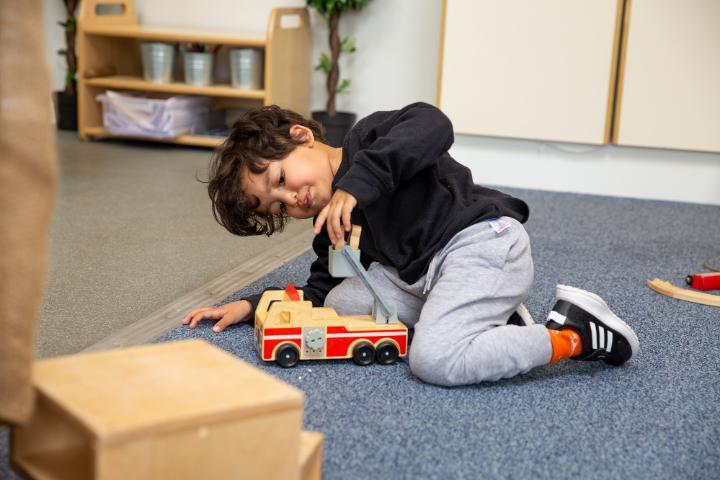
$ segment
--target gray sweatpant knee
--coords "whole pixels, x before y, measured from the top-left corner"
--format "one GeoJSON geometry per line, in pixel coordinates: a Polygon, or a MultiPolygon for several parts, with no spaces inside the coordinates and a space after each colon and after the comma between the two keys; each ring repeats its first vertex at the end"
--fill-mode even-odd
{"type": "MultiPolygon", "coordinates": [[[[369,270],[370,277],[385,294],[397,303],[399,319],[408,326],[415,328],[414,339],[410,347],[408,360],[412,373],[425,382],[446,386],[469,384],[511,377],[548,362],[551,354],[549,335],[543,325],[519,327],[507,324],[507,320],[526,296],[533,280],[533,267],[528,237],[522,225],[512,218],[503,217],[495,221],[477,223],[458,233],[433,259],[426,275],[411,285],[402,281],[395,269],[375,263],[369,270]]],[[[333,307],[341,314],[369,314],[373,300],[358,278],[349,278],[333,289],[326,298],[325,305],[333,307]]]]}

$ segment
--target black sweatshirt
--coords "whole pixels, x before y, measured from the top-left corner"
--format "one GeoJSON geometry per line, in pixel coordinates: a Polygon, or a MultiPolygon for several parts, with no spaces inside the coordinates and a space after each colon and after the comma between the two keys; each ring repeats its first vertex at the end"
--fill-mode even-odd
{"type": "MultiPolygon", "coordinates": [[[[402,280],[411,285],[424,275],[433,256],[445,246],[454,235],[471,225],[486,219],[509,216],[525,223],[529,212],[527,203],[503,193],[474,184],[470,170],[453,159],[448,152],[454,140],[451,121],[436,107],[423,103],[414,103],[400,110],[376,112],[358,122],[344,139],[342,160],[333,182],[333,191],[338,188],[347,191],[358,200],[351,216],[352,224],[363,227],[360,240],[361,262],[367,269],[373,261],[396,268],[402,280]]],[[[314,238],[313,248],[318,258],[312,265],[307,285],[302,288],[306,300],[311,300],[314,306],[322,306],[327,293],[343,279],[331,277],[328,272],[328,248],[331,242],[324,225],[322,231],[314,238]]],[[[255,295],[246,299],[256,307],[261,295],[255,295]]]]}

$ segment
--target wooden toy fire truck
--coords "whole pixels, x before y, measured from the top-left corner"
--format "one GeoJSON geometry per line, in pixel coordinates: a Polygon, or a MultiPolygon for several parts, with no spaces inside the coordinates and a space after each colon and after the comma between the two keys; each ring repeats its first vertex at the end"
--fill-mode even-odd
{"type": "Polygon", "coordinates": [[[372,315],[339,316],[333,308],[323,307],[313,307],[311,301],[304,301],[302,293],[290,285],[284,290],[268,291],[264,293],[255,312],[254,344],[261,358],[266,361],[274,361],[285,368],[295,366],[299,360],[322,359],[341,359],[352,358],[357,365],[368,365],[375,361],[384,365],[391,364],[408,353],[408,328],[398,321],[395,305],[381,294],[372,283],[360,261],[359,238],[361,228],[354,225],[349,246],[342,240],[329,248],[329,270],[331,275],[341,278],[358,275],[374,297],[372,315]]]}

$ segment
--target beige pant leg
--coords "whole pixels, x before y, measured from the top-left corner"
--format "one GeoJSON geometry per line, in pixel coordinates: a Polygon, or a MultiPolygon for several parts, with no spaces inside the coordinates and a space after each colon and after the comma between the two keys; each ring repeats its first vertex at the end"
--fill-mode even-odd
{"type": "Polygon", "coordinates": [[[15,424],[26,421],[32,412],[33,396],[30,380],[34,351],[36,317],[43,293],[48,253],[48,230],[57,184],[54,128],[51,124],[51,90],[45,51],[42,0],[1,0],[0,5],[0,420],[15,424]]]}

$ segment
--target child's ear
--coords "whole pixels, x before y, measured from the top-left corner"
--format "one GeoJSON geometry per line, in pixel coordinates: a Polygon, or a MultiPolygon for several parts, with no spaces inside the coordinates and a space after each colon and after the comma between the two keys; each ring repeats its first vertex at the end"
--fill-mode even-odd
{"type": "Polygon", "coordinates": [[[298,124],[296,124],[290,127],[290,135],[296,140],[300,140],[304,146],[312,147],[314,143],[314,136],[312,131],[308,128],[298,124]]]}

